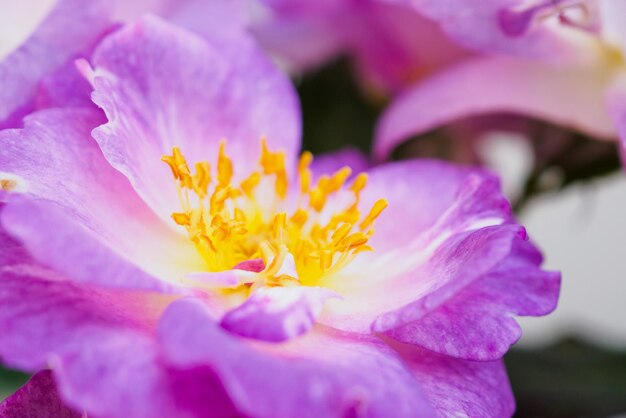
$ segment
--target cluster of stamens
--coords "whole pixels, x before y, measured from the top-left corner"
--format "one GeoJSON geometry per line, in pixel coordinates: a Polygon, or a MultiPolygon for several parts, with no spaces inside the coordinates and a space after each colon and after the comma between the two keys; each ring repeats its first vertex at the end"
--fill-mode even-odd
{"type": "Polygon", "coordinates": [[[250,261],[262,261],[262,272],[268,285],[285,285],[294,280],[303,285],[314,285],[319,278],[342,268],[358,254],[372,249],[367,243],[373,233],[372,224],[388,204],[384,199],[377,200],[364,217],[359,210],[360,195],[367,182],[367,175],[362,173],[356,176],[349,186],[344,185],[352,173],[350,168],[345,167],[330,175],[321,175],[314,185],[310,168],[313,158],[310,152],[303,153],[298,163],[298,195],[296,204],[285,205],[290,187],[284,151],[273,152],[268,149],[265,140],[261,140],[261,154],[258,168],[239,182],[235,183],[232,160],[226,155],[226,141],[221,141],[217,158],[216,179],[212,179],[210,163],[197,162],[193,173],[179,148],[174,147],[171,155],[161,157],[172,171],[183,211],[174,213],[172,217],[176,224],[183,226],[207,263],[207,271],[221,271],[231,269],[250,261]],[[343,209],[321,218],[330,197],[342,190],[346,190],[351,194],[350,203],[343,209]],[[289,253],[293,257],[298,278],[277,274],[282,263],[289,253]],[[259,202],[269,202],[266,195],[270,194],[270,207],[293,206],[291,212],[272,210],[259,202]],[[262,188],[269,183],[270,188],[262,188]]]}

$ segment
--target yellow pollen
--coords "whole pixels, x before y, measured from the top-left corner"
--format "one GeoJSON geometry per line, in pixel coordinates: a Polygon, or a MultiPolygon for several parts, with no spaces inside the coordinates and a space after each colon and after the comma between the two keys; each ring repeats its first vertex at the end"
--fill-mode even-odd
{"type": "Polygon", "coordinates": [[[0,179],[0,190],[8,191],[12,191],[16,189],[17,187],[17,183],[15,180],[5,179],[0,179]]]}
{"type": "Polygon", "coordinates": [[[193,174],[179,147],[173,147],[171,155],[162,156],[162,160],[169,166],[175,180],[182,210],[172,214],[173,221],[184,228],[207,264],[207,271],[221,271],[230,269],[247,260],[262,259],[266,268],[260,273],[265,279],[265,285],[316,285],[321,278],[344,267],[359,253],[373,250],[367,244],[373,233],[372,224],[387,206],[386,199],[377,200],[363,218],[359,209],[360,195],[367,183],[367,175],[359,173],[347,187],[346,182],[353,172],[346,166],[332,174],[320,176],[314,185],[310,168],[314,156],[307,151],[302,154],[297,169],[297,188],[290,188],[285,153],[270,150],[263,137],[258,167],[237,183],[232,161],[226,152],[227,140],[221,140],[215,166],[217,180],[212,184],[211,164],[203,161],[195,163],[193,174]],[[329,213],[331,197],[342,190],[352,195],[345,208],[329,213]],[[282,268],[290,253],[295,264],[296,272],[286,273],[282,268]],[[268,183],[273,186],[273,194],[263,185],[268,183]],[[293,199],[288,199],[288,193],[296,193],[293,199]]]}

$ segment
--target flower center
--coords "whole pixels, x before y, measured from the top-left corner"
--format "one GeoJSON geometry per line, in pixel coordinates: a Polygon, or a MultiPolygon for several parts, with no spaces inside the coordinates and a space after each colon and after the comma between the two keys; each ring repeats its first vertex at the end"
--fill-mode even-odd
{"type": "Polygon", "coordinates": [[[171,214],[174,222],[184,228],[207,264],[207,271],[217,272],[235,268],[257,272],[265,277],[265,285],[315,285],[320,278],[341,269],[362,252],[373,250],[367,243],[373,233],[372,225],[388,204],[384,199],[377,200],[366,214],[359,211],[360,195],[367,182],[367,175],[363,173],[356,176],[349,186],[345,184],[351,173],[350,167],[344,167],[329,176],[322,174],[314,185],[310,165],[313,159],[311,152],[304,152],[299,161],[294,187],[290,187],[285,155],[283,151],[271,152],[262,138],[259,166],[245,178],[235,182],[233,163],[226,153],[226,141],[221,141],[216,163],[216,179],[212,178],[209,162],[197,162],[193,173],[179,148],[174,147],[171,155],[163,156],[162,160],[168,164],[174,176],[183,211],[171,214]],[[344,205],[327,203],[336,196],[336,201],[345,200],[344,205]],[[285,263],[295,265],[285,269],[285,263]],[[337,205],[342,209],[333,211],[337,205]]]}

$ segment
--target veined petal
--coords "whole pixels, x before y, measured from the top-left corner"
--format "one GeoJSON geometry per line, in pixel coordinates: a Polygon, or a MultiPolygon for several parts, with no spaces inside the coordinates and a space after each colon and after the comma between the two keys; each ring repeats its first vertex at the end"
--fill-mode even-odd
{"type": "Polygon", "coordinates": [[[0,327],[3,337],[0,341],[0,355],[6,364],[26,370],[34,371],[46,367],[53,357],[62,353],[78,350],[85,345],[92,344],[100,339],[103,334],[126,330],[141,332],[148,332],[153,326],[160,313],[173,298],[147,293],[138,293],[105,291],[76,285],[60,279],[57,275],[35,268],[28,269],[24,266],[8,267],[4,266],[0,272],[0,327]]]}
{"type": "Polygon", "coordinates": [[[104,285],[108,282],[123,285],[122,276],[154,276],[143,282],[152,281],[158,288],[160,279],[175,279],[199,264],[199,257],[190,241],[161,221],[138,197],[126,179],[108,164],[90,134],[90,130],[103,120],[101,114],[94,109],[54,109],[35,113],[26,118],[25,129],[3,131],[0,136],[0,177],[15,178],[17,192],[26,192],[39,202],[29,202],[10,192],[7,198],[17,204],[30,207],[28,213],[35,218],[26,217],[20,210],[10,210],[12,219],[7,221],[5,213],[2,221],[7,231],[17,233],[29,249],[38,255],[42,264],[55,266],[72,277],[72,269],[76,268],[79,280],[92,280],[104,285]],[[106,257],[82,257],[87,247],[106,257]],[[47,206],[52,208],[50,219],[39,210],[47,206]],[[54,219],[59,230],[49,227],[54,219]],[[50,248],[53,243],[64,246],[50,248]],[[34,227],[39,221],[45,226],[34,227]],[[115,272],[113,277],[104,273],[115,272]],[[71,258],[72,253],[79,258],[71,258]],[[89,274],[85,269],[89,265],[89,274]]]}
{"type": "Polygon", "coordinates": [[[361,197],[362,207],[370,207],[377,199],[384,198],[389,202],[389,206],[377,220],[375,233],[372,237],[370,243],[377,253],[404,247],[413,242],[422,234],[432,230],[436,223],[441,221],[442,215],[447,213],[450,220],[454,220],[451,216],[456,208],[472,216],[457,219],[469,223],[487,219],[500,218],[500,223],[510,219],[510,209],[506,200],[501,194],[497,177],[485,169],[461,166],[434,160],[417,160],[387,163],[373,168],[367,172],[369,179],[361,197]]]}
{"type": "Polygon", "coordinates": [[[515,402],[503,362],[499,360],[488,362],[480,362],[457,359],[409,346],[395,344],[394,348],[400,352],[403,359],[412,371],[417,380],[421,382],[429,400],[440,417],[454,417],[491,418],[508,417],[513,414],[515,407],[515,402]]]}
{"type": "Polygon", "coordinates": [[[87,107],[96,108],[95,104],[91,100],[91,96],[92,88],[88,81],[79,71],[73,59],[58,70],[43,77],[38,87],[35,103],[37,109],[42,109],[60,107],[87,107]]]}
{"type": "Polygon", "coordinates": [[[205,417],[228,418],[238,416],[232,404],[214,373],[208,367],[199,367],[181,371],[164,365],[158,349],[152,337],[136,333],[117,332],[101,335],[99,340],[92,340],[80,350],[61,356],[52,363],[61,396],[72,406],[86,411],[88,416],[104,416],[139,418],[145,417],[166,418],[171,417],[200,418],[205,417]]]}
{"type": "Polygon", "coordinates": [[[558,64],[498,56],[492,56],[469,60],[449,68],[411,87],[388,107],[378,125],[375,140],[375,155],[379,160],[389,157],[396,146],[413,135],[425,132],[456,120],[466,117],[505,112],[530,116],[581,130],[601,138],[611,139],[615,137],[615,132],[604,106],[604,93],[614,74],[615,68],[609,63],[599,58],[585,65],[558,64]]]}
{"type": "MultiPolygon", "coordinates": [[[[384,332],[386,325],[391,326],[397,324],[392,320],[388,323],[381,318],[394,318],[399,324],[419,319],[418,317],[391,315],[404,307],[428,299],[429,294],[447,283],[466,283],[476,280],[491,270],[509,254],[510,242],[518,232],[514,227],[503,231],[493,226],[490,231],[485,229],[469,232],[458,232],[429,248],[415,250],[387,256],[381,255],[371,262],[369,269],[353,261],[354,268],[335,278],[326,285],[347,296],[344,301],[329,301],[328,306],[320,322],[343,330],[365,333],[369,332],[374,323],[373,332],[384,332]],[[384,275],[383,271],[389,271],[389,275],[384,275]]],[[[432,306],[425,303],[424,310],[432,306]]]]}
{"type": "Polygon", "coordinates": [[[80,418],[82,414],[67,407],[59,397],[54,379],[50,370],[44,370],[33,375],[25,385],[12,395],[0,403],[0,416],[8,418],[12,417],[32,418],[39,417],[70,418],[80,418]]]}
{"type": "Polygon", "coordinates": [[[6,365],[28,371],[35,371],[45,367],[52,367],[62,401],[77,411],[85,411],[88,416],[161,417],[204,417],[208,416],[235,417],[232,406],[212,371],[205,368],[181,371],[166,368],[158,358],[158,351],[154,344],[154,325],[173,298],[151,293],[112,291],[93,288],[74,284],[35,266],[3,264],[0,275],[0,357],[6,365]]]}
{"type": "MultiPolygon", "coordinates": [[[[535,26],[530,24],[535,17],[535,10],[539,11],[542,8],[536,8],[522,0],[468,0],[460,3],[454,0],[392,0],[405,4],[409,4],[424,15],[438,22],[451,38],[460,44],[473,49],[490,53],[503,53],[535,58],[556,62],[576,56],[584,55],[580,47],[593,43],[593,34],[586,33],[586,31],[560,24],[556,18],[551,22],[541,22],[535,26]],[[522,8],[523,18],[513,24],[506,16],[517,12],[522,8]],[[524,9],[530,9],[528,14],[524,9]]],[[[545,1],[546,6],[553,6],[557,2],[545,1]]]]}
{"type": "Polygon", "coordinates": [[[271,342],[277,342],[287,340],[303,334],[312,328],[327,299],[341,297],[331,290],[318,287],[310,287],[298,286],[296,287],[284,287],[260,288],[252,293],[250,297],[240,306],[226,313],[221,322],[221,326],[227,330],[239,335],[271,342]]]}
{"type": "Polygon", "coordinates": [[[109,24],[110,14],[110,2],[98,0],[58,0],[52,10],[26,42],[0,62],[0,122],[0,128],[19,127],[23,116],[33,110],[35,97],[39,83],[45,76],[61,68],[76,56],[89,50],[103,33],[109,24]]]}
{"type": "Polygon", "coordinates": [[[167,219],[179,206],[169,169],[159,158],[171,152],[173,146],[179,146],[193,159],[190,163],[214,159],[221,139],[228,138],[228,152],[236,168],[256,166],[260,138],[266,135],[269,147],[285,150],[290,166],[299,147],[299,112],[294,92],[288,79],[269,62],[248,38],[238,43],[236,56],[230,56],[204,40],[153,17],[147,17],[107,37],[94,52],[95,84],[94,101],[103,108],[109,121],[92,132],[105,156],[113,166],[126,175],[138,193],[163,219],[167,219]]]}
{"type": "Polygon", "coordinates": [[[169,293],[183,292],[182,290],[146,272],[129,260],[118,250],[103,244],[95,234],[73,219],[69,217],[51,202],[19,196],[11,199],[0,217],[3,227],[14,237],[22,242],[28,253],[42,264],[66,275],[73,280],[109,288],[148,290],[169,293]]]}
{"type": "MultiPolygon", "coordinates": [[[[541,256],[527,240],[525,232],[512,218],[509,205],[501,193],[497,179],[485,171],[432,162],[404,162],[383,166],[371,171],[367,192],[382,196],[390,202],[389,209],[378,220],[376,233],[372,238],[373,254],[355,260],[340,272],[325,279],[322,284],[340,293],[346,299],[339,301],[329,301],[320,322],[343,330],[362,333],[376,332],[460,358],[486,360],[499,358],[519,336],[519,329],[511,315],[542,315],[550,312],[556,304],[559,286],[559,274],[540,271],[541,256]],[[466,300],[468,294],[477,299],[475,304],[466,300]],[[454,325],[462,322],[466,327],[458,328],[454,325]],[[517,297],[522,292],[527,297],[517,297]]],[[[373,198],[364,192],[364,200],[373,198]]]]}
{"type": "Polygon", "coordinates": [[[367,417],[393,416],[398,417],[432,416],[433,412],[425,400],[418,384],[399,361],[397,354],[378,339],[364,336],[354,339],[347,335],[321,330],[307,333],[304,337],[282,344],[254,343],[237,338],[219,327],[203,305],[188,298],[175,303],[167,310],[159,327],[159,337],[167,362],[179,368],[192,368],[207,366],[215,371],[240,413],[264,417],[319,417],[344,417],[351,414],[367,417]]]}
{"type": "MultiPolygon", "coordinates": [[[[19,241],[17,241],[12,237],[2,228],[0,228],[0,266],[19,265],[28,264],[32,263],[32,259],[19,241]]],[[[0,202],[0,214],[4,209],[4,204],[0,202]]]]}
{"type": "MultiPolygon", "coordinates": [[[[560,285],[560,273],[542,271],[538,266],[542,259],[534,247],[510,231],[485,228],[467,237],[452,253],[444,254],[439,267],[453,271],[452,275],[439,287],[406,306],[380,315],[372,325],[373,331],[382,333],[402,342],[419,345],[433,351],[458,358],[483,361],[499,359],[521,335],[521,330],[513,317],[515,315],[546,315],[556,307],[560,285]],[[460,254],[472,254],[471,259],[460,254]]],[[[436,269],[424,273],[442,279],[445,273],[436,269]]]]}

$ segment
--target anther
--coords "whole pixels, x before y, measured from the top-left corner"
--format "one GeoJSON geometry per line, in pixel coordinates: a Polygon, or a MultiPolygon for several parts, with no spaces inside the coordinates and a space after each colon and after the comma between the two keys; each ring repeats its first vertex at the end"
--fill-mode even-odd
{"type": "Polygon", "coordinates": [[[367,229],[369,227],[388,205],[387,199],[380,199],[375,202],[367,216],[363,220],[359,226],[360,229],[363,230],[367,229]]]}

